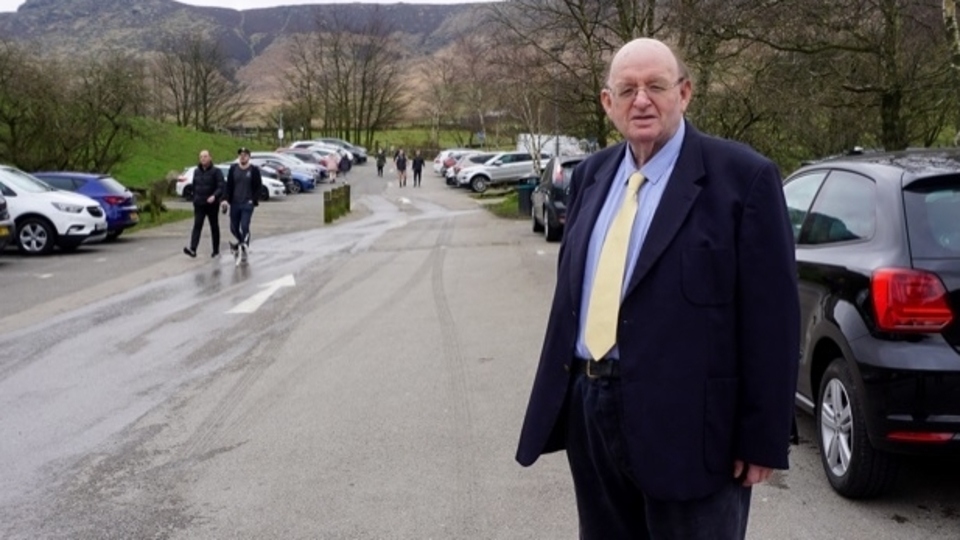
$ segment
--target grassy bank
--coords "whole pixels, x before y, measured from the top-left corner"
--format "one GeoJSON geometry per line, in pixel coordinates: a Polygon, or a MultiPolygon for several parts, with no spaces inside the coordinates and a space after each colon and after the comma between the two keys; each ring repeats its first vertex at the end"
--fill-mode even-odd
{"type": "MultiPolygon", "coordinates": [[[[111,172],[120,182],[132,188],[144,189],[154,181],[166,178],[168,174],[181,172],[184,168],[196,164],[200,150],[205,149],[210,151],[216,163],[235,159],[237,148],[245,145],[254,150],[272,150],[273,146],[262,142],[235,138],[227,135],[207,133],[140,118],[137,125],[140,134],[129,147],[128,159],[114,167],[111,172]]],[[[430,131],[424,128],[403,128],[380,132],[376,135],[374,144],[368,150],[372,154],[378,145],[387,148],[406,148],[411,155],[415,149],[423,149],[431,160],[435,150],[430,142],[430,131]]],[[[457,140],[467,140],[466,134],[443,130],[441,134],[441,147],[446,148],[460,146],[457,140]]],[[[506,139],[499,141],[504,148],[511,148],[512,144],[506,139]]],[[[488,138],[488,146],[494,142],[488,138]]]]}
{"type": "Polygon", "coordinates": [[[146,188],[152,181],[164,179],[171,170],[179,174],[184,168],[196,164],[200,150],[205,149],[210,151],[215,162],[229,161],[234,159],[238,148],[244,144],[254,149],[268,149],[253,142],[224,135],[198,132],[194,130],[147,120],[140,120],[137,127],[141,134],[131,145],[127,160],[115,166],[111,172],[120,182],[132,188],[146,188]]]}

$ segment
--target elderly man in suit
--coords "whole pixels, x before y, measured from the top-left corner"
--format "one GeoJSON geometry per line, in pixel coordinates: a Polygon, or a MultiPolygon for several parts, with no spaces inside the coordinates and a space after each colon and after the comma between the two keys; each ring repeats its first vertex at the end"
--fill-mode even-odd
{"type": "Polygon", "coordinates": [[[582,539],[724,540],[745,538],[752,486],[768,479],[774,469],[786,469],[799,353],[799,312],[792,235],[777,166],[745,145],[700,134],[683,116],[694,91],[685,65],[667,45],[652,39],[637,39],[623,46],[612,59],[601,100],[607,114],[626,141],[587,158],[573,173],[567,224],[559,255],[557,284],[540,359],[520,439],[517,460],[526,467],[544,453],[565,449],[572,472],[582,539]]]}

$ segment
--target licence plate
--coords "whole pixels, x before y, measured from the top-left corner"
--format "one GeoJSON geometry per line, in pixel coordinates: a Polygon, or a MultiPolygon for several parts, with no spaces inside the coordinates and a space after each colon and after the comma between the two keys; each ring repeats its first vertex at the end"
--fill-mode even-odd
{"type": "Polygon", "coordinates": [[[0,237],[4,237],[12,235],[11,234],[11,232],[9,228],[5,226],[0,226],[0,237]]]}
{"type": "Polygon", "coordinates": [[[95,226],[95,231],[101,231],[106,229],[107,227],[108,226],[104,223],[97,223],[95,226]]]}

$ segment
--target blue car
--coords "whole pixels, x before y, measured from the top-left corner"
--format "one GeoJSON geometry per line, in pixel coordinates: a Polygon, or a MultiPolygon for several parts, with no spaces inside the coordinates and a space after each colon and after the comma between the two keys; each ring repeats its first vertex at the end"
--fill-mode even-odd
{"type": "Polygon", "coordinates": [[[292,180],[299,185],[300,192],[306,192],[314,190],[316,186],[316,179],[308,174],[297,171],[291,171],[292,180]]]}
{"type": "Polygon", "coordinates": [[[73,172],[37,172],[32,175],[57,189],[76,192],[87,196],[99,202],[106,215],[108,229],[106,240],[111,241],[117,239],[123,231],[139,223],[139,213],[134,194],[119,182],[108,175],[91,173],[73,172]]]}

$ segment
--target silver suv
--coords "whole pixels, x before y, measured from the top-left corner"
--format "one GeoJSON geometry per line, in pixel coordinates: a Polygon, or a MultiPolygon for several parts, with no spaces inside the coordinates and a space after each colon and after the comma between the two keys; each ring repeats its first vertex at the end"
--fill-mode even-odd
{"type": "Polygon", "coordinates": [[[489,186],[518,183],[521,179],[537,175],[544,165],[550,158],[549,154],[541,153],[539,163],[535,162],[534,157],[529,153],[524,151],[504,152],[496,154],[484,163],[479,165],[464,168],[457,174],[457,183],[461,186],[468,186],[477,193],[483,193],[489,186]]]}

